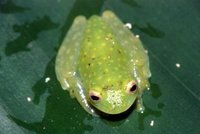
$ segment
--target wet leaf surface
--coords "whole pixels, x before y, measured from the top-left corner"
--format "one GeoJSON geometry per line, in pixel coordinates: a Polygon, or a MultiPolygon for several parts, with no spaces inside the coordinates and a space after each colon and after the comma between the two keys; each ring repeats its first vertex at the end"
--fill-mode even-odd
{"type": "Polygon", "coordinates": [[[118,134],[141,133],[148,134],[163,133],[200,134],[200,88],[199,84],[200,78],[200,35],[199,31],[200,25],[200,2],[197,0],[158,1],[138,0],[118,0],[114,1],[108,0],[47,0],[39,1],[31,0],[27,1],[19,0],[0,0],[0,78],[0,134],[29,134],[35,133],[42,134],[87,133],[111,133],[118,134]],[[94,14],[101,14],[105,9],[109,9],[116,13],[123,22],[128,22],[133,24],[133,32],[139,35],[143,43],[149,54],[152,74],[151,81],[151,90],[145,92],[143,96],[146,110],[143,114],[139,114],[134,110],[126,117],[119,120],[93,117],[85,112],[75,100],[70,98],[68,92],[62,90],[60,85],[56,78],[54,69],[55,57],[59,47],[73,20],[76,16],[81,14],[88,17],[94,14]]]}

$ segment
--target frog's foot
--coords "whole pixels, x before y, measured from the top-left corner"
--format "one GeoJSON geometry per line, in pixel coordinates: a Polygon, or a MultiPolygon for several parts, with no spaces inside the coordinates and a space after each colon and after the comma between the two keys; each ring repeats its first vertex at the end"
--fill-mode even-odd
{"type": "Polygon", "coordinates": [[[86,96],[86,93],[81,81],[77,78],[76,80],[76,84],[74,85],[73,90],[74,90],[72,94],[77,100],[80,104],[85,110],[86,111],[90,114],[94,116],[98,116],[95,111],[94,109],[89,103],[86,96]]]}
{"type": "Polygon", "coordinates": [[[77,99],[81,105],[85,110],[87,112],[92,115],[96,117],[98,117],[98,115],[94,109],[94,108],[90,106],[90,105],[84,96],[80,97],[82,98],[77,98],[77,99]]]}
{"type": "Polygon", "coordinates": [[[142,98],[138,98],[136,104],[136,108],[137,112],[144,113],[145,107],[144,107],[142,98]]]}
{"type": "Polygon", "coordinates": [[[108,10],[107,10],[103,12],[102,16],[105,17],[109,17],[107,18],[111,17],[114,17],[115,15],[112,11],[108,10]]]}
{"type": "Polygon", "coordinates": [[[85,110],[87,112],[92,115],[96,117],[98,117],[98,115],[95,111],[94,108],[92,108],[86,99],[86,98],[83,97],[81,102],[80,99],[77,99],[82,106],[85,110]]]}

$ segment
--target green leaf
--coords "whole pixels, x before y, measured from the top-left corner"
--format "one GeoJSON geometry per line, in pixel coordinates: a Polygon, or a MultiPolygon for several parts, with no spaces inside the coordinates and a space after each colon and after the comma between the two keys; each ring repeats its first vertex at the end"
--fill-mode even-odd
{"type": "Polygon", "coordinates": [[[200,19],[199,0],[176,0],[160,1],[138,0],[47,0],[40,1],[32,0],[27,1],[19,0],[0,0],[0,86],[0,134],[30,134],[34,133],[45,134],[98,133],[112,133],[120,134],[139,133],[150,134],[161,133],[200,134],[200,88],[199,84],[200,80],[200,19]],[[137,113],[134,109],[127,117],[120,119],[107,119],[94,117],[85,112],[83,108],[78,104],[76,100],[71,98],[68,92],[62,90],[60,85],[56,78],[54,69],[55,57],[59,47],[73,20],[76,16],[81,14],[88,17],[94,14],[101,14],[105,9],[109,9],[116,13],[123,22],[129,22],[133,24],[133,32],[139,35],[143,43],[149,54],[152,74],[150,91],[146,91],[143,96],[146,110],[143,114],[137,113]]]}

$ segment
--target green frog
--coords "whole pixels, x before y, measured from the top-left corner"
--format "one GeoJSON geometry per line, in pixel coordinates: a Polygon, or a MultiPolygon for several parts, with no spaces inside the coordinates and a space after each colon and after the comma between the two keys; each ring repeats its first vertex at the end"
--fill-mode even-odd
{"type": "Polygon", "coordinates": [[[57,78],[63,88],[70,92],[71,97],[76,98],[83,108],[90,114],[95,115],[97,110],[107,114],[119,114],[127,111],[135,102],[137,110],[142,112],[144,109],[142,99],[142,95],[145,89],[150,87],[148,80],[151,75],[149,67],[149,61],[147,53],[142,44],[139,38],[132,33],[120,20],[112,11],[104,11],[102,16],[93,15],[88,20],[83,16],[77,16],[74,21],[62,43],[58,52],[56,59],[55,69],[57,78]]]}

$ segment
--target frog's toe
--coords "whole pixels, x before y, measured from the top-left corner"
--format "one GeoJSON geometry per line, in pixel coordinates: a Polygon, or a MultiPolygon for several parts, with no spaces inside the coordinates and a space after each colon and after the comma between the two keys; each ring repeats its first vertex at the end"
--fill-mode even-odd
{"type": "Polygon", "coordinates": [[[145,109],[145,108],[143,104],[143,100],[141,98],[137,100],[136,108],[137,112],[143,113],[145,109]]]}
{"type": "Polygon", "coordinates": [[[75,18],[74,23],[78,24],[86,22],[86,18],[84,16],[80,15],[81,16],[78,16],[75,18]]]}
{"type": "Polygon", "coordinates": [[[115,15],[112,11],[108,10],[107,10],[103,12],[102,17],[105,18],[103,17],[107,18],[110,18],[115,16],[115,15]]]}

